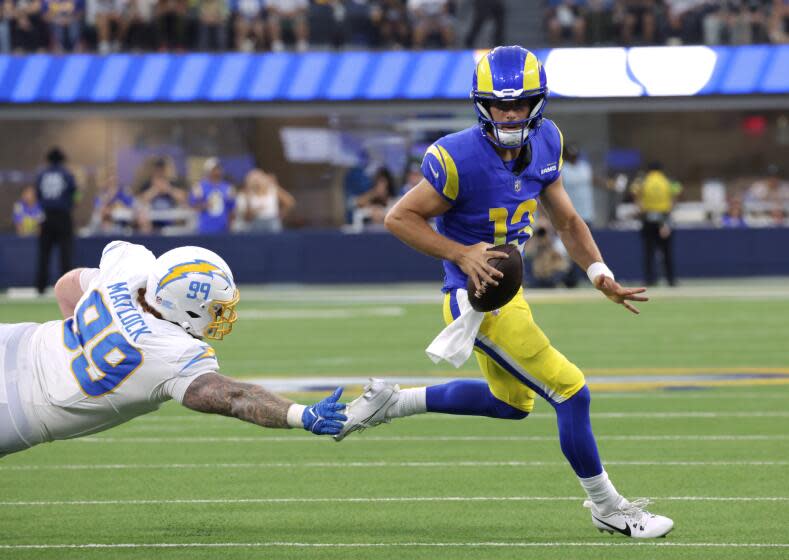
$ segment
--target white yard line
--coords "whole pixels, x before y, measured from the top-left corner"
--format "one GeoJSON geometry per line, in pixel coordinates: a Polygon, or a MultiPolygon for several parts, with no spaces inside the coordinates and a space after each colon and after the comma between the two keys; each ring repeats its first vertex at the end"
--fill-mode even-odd
{"type": "MultiPolygon", "coordinates": [[[[717,368],[691,370],[685,369],[644,371],[644,373],[618,374],[613,370],[608,376],[602,372],[587,375],[586,380],[597,387],[612,385],[619,391],[622,385],[630,385],[638,383],[657,384],[672,386],[680,385],[684,383],[701,384],[712,382],[731,382],[753,380],[789,380],[789,370],[773,370],[765,371],[755,367],[752,371],[739,368],[732,368],[732,372],[717,368]]],[[[278,392],[301,392],[330,391],[339,386],[356,387],[368,384],[370,378],[362,376],[315,376],[307,377],[244,377],[244,381],[260,385],[270,390],[278,392]]],[[[449,372],[441,372],[441,376],[407,375],[397,375],[385,376],[387,381],[404,386],[421,386],[442,384],[457,380],[459,376],[449,372]]],[[[316,361],[316,365],[333,365],[323,358],[316,361]]],[[[342,363],[351,363],[356,360],[345,357],[342,363]]]]}
{"type": "Polygon", "coordinates": [[[321,308],[268,310],[258,309],[245,310],[238,312],[241,320],[271,320],[294,319],[345,319],[365,317],[398,317],[406,315],[406,310],[402,307],[385,306],[366,308],[362,307],[350,308],[321,308]]]}
{"type": "MultiPolygon", "coordinates": [[[[15,465],[0,466],[0,471],[68,471],[170,469],[281,469],[372,468],[441,468],[538,467],[565,467],[567,462],[561,461],[317,461],[299,462],[220,463],[168,463],[140,464],[128,463],[104,464],[15,465]]],[[[657,461],[643,460],[641,461],[605,461],[605,466],[698,467],[741,466],[758,467],[789,466],[789,461],[657,461]]]]}
{"type": "MultiPolygon", "coordinates": [[[[213,504],[224,505],[245,504],[354,503],[378,503],[463,502],[536,502],[581,501],[585,498],[578,496],[472,496],[468,497],[460,496],[419,496],[417,497],[371,497],[301,498],[294,497],[272,498],[222,498],[170,499],[57,500],[15,501],[0,501],[0,507],[96,506],[109,505],[198,505],[213,504]]],[[[751,502],[789,502],[789,497],[757,497],[753,496],[737,497],[702,496],[670,496],[668,497],[652,497],[651,500],[670,501],[751,502]]]]}
{"type": "MultiPolygon", "coordinates": [[[[789,411],[670,411],[639,411],[637,412],[592,412],[592,419],[616,419],[639,418],[653,419],[670,418],[778,418],[789,417],[789,411]]],[[[143,416],[134,421],[141,420],[147,422],[164,423],[172,421],[177,422],[204,422],[208,419],[219,421],[219,417],[207,417],[203,415],[174,415],[168,416],[159,415],[155,416],[143,416]]],[[[441,414],[436,413],[415,416],[409,421],[420,420],[473,420],[472,416],[441,414]]],[[[539,412],[528,415],[528,420],[546,420],[555,421],[556,415],[552,413],[539,412]]],[[[220,419],[224,421],[229,421],[225,418],[220,419]]]]}
{"type": "Polygon", "coordinates": [[[369,548],[546,548],[581,548],[594,547],[598,548],[623,547],[629,548],[662,547],[676,548],[755,549],[780,549],[789,548],[789,543],[726,543],[655,541],[638,541],[631,540],[603,542],[598,541],[578,542],[533,541],[529,542],[403,542],[313,543],[280,541],[262,542],[224,542],[202,543],[198,542],[170,543],[94,543],[72,544],[10,544],[0,545],[0,550],[19,550],[32,549],[37,550],[60,549],[167,549],[190,548],[324,548],[328,549],[369,548]]]}
{"type": "MultiPolygon", "coordinates": [[[[71,444],[79,443],[94,444],[133,444],[204,443],[325,443],[327,438],[316,438],[306,435],[300,436],[205,436],[161,437],[113,437],[91,436],[69,440],[71,444]]],[[[557,442],[557,436],[386,436],[373,436],[365,435],[352,437],[343,441],[355,443],[386,442],[545,442],[557,442]]],[[[788,436],[784,433],[774,435],[600,435],[595,438],[601,441],[758,441],[786,440],[788,436]]]]}

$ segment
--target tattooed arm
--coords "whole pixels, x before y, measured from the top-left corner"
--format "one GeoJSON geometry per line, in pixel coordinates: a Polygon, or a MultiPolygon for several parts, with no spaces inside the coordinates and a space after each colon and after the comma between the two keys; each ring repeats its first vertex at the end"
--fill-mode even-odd
{"type": "Polygon", "coordinates": [[[276,428],[290,428],[287,421],[288,411],[293,402],[268,391],[257,385],[243,383],[216,373],[209,373],[200,376],[189,385],[183,400],[183,405],[198,412],[213,413],[233,417],[265,427],[276,428]]]}
{"type": "Polygon", "coordinates": [[[346,406],[337,402],[342,392],[339,388],[333,395],[313,405],[307,406],[301,405],[268,391],[257,385],[240,382],[217,373],[207,373],[196,378],[187,389],[182,402],[184,406],[196,411],[230,416],[268,428],[280,428],[301,427],[316,434],[335,434],[339,432],[346,417],[339,412],[346,406]]]}

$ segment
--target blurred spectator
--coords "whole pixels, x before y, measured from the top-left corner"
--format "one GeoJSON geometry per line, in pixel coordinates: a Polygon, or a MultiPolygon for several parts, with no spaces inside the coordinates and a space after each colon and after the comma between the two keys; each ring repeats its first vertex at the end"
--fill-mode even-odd
{"type": "Polygon", "coordinates": [[[357,163],[348,169],[344,178],[344,190],[346,206],[346,221],[350,223],[353,218],[353,212],[356,206],[355,201],[356,198],[371,189],[373,183],[367,165],[370,156],[363,150],[359,153],[357,163]]]}
{"type": "Polygon", "coordinates": [[[85,20],[87,24],[95,27],[97,36],[98,50],[100,54],[106,54],[110,52],[117,52],[120,48],[120,43],[119,36],[121,32],[121,22],[123,6],[123,0],[86,0],[86,9],[85,20]]]}
{"type": "Polygon", "coordinates": [[[235,46],[236,50],[244,52],[252,52],[263,47],[265,40],[265,22],[263,16],[265,5],[265,0],[230,0],[230,9],[232,16],[234,30],[235,46]]]}
{"type": "Polygon", "coordinates": [[[44,17],[49,26],[52,49],[56,54],[64,51],[81,50],[82,20],[84,9],[83,0],[44,0],[44,17]]]}
{"type": "Polygon", "coordinates": [[[115,234],[130,234],[135,224],[134,209],[135,204],[134,197],[119,185],[117,175],[114,171],[107,174],[106,179],[99,184],[96,196],[94,200],[94,208],[88,228],[92,233],[115,234]]]}
{"type": "Polygon", "coordinates": [[[775,44],[784,44],[789,43],[789,3],[784,0],[773,0],[770,14],[768,22],[768,33],[770,41],[775,44]]]}
{"type": "Polygon", "coordinates": [[[747,195],[748,199],[764,202],[779,204],[789,202],[789,183],[781,179],[779,167],[773,163],[767,166],[765,177],[756,181],[749,187],[747,195]]]}
{"type": "MultiPolygon", "coordinates": [[[[561,175],[564,187],[577,212],[587,225],[592,228],[596,219],[593,178],[593,171],[591,166],[586,160],[580,159],[580,153],[576,144],[568,143],[564,145],[562,170],[561,175]]],[[[566,274],[568,280],[564,282],[570,287],[577,285],[577,277],[583,275],[583,270],[572,262],[566,274]]]]}
{"type": "Polygon", "coordinates": [[[42,0],[16,0],[15,19],[15,25],[13,31],[13,44],[15,49],[25,52],[34,52],[46,47],[44,24],[42,13],[42,0]]]}
{"type": "Polygon", "coordinates": [[[402,48],[409,44],[410,34],[407,11],[403,0],[381,0],[379,3],[380,15],[373,14],[373,23],[377,25],[380,45],[385,48],[402,48]]]}
{"type": "Polygon", "coordinates": [[[354,211],[354,221],[361,219],[364,223],[383,224],[384,219],[387,209],[396,197],[396,189],[393,176],[387,168],[380,167],[373,178],[372,188],[351,200],[354,211]]]}
{"type": "Polygon", "coordinates": [[[377,32],[382,12],[378,6],[367,0],[335,0],[334,19],[343,24],[344,32],[339,42],[354,47],[368,47],[378,42],[377,32]]]}
{"type": "Polygon", "coordinates": [[[14,5],[13,0],[0,0],[0,54],[9,54],[12,49],[12,23],[14,19],[14,5]]]}
{"type": "Polygon", "coordinates": [[[18,236],[32,236],[39,234],[40,225],[44,217],[43,211],[37,201],[35,186],[27,185],[23,190],[18,201],[14,203],[13,212],[13,222],[18,236]]]}
{"type": "Polygon", "coordinates": [[[187,198],[186,192],[174,186],[168,173],[168,162],[164,159],[158,159],[154,161],[150,179],[141,188],[138,199],[140,204],[140,214],[139,221],[140,229],[143,233],[160,232],[163,228],[171,226],[176,222],[173,218],[151,217],[150,211],[162,211],[173,210],[185,205],[187,198]]]}
{"type": "Polygon", "coordinates": [[[155,11],[156,16],[157,44],[158,48],[163,51],[175,49],[180,50],[185,48],[186,43],[187,19],[187,11],[188,7],[187,0],[158,0],[155,11]]]}
{"type": "Polygon", "coordinates": [[[465,44],[467,48],[471,48],[485,21],[490,20],[493,26],[493,45],[504,45],[504,22],[506,9],[503,0],[474,0],[473,19],[465,40],[465,44]]]}
{"type": "MultiPolygon", "coordinates": [[[[655,44],[656,15],[657,3],[652,0],[618,0],[615,10],[618,14],[618,18],[621,23],[621,44],[630,45],[635,43],[646,44],[655,44]]],[[[676,0],[677,3],[694,2],[698,0],[676,0]]]]}
{"type": "Polygon", "coordinates": [[[247,174],[242,192],[238,195],[236,203],[236,214],[240,225],[239,230],[276,233],[282,231],[282,219],[292,210],[296,202],[293,196],[280,186],[275,176],[265,173],[259,169],[254,169],[247,174]]]}
{"type": "Polygon", "coordinates": [[[283,51],[285,47],[283,36],[291,33],[295,39],[296,51],[306,51],[308,47],[308,27],[307,20],[308,0],[267,0],[268,24],[272,50],[276,52],[283,51]]]}
{"type": "Polygon", "coordinates": [[[584,15],[586,42],[593,45],[597,45],[609,43],[613,40],[614,28],[612,5],[612,0],[588,0],[586,6],[584,15]]]}
{"type": "Polygon", "coordinates": [[[530,260],[531,266],[531,277],[530,284],[535,287],[542,288],[555,288],[562,282],[568,287],[575,287],[576,281],[571,277],[572,264],[561,243],[555,235],[545,227],[541,226],[536,228],[533,240],[526,245],[526,253],[530,260]]]}
{"type": "Polygon", "coordinates": [[[226,22],[227,20],[227,0],[197,0],[198,36],[198,49],[203,52],[214,51],[225,51],[227,44],[226,22]]]}
{"type": "Polygon", "coordinates": [[[424,47],[428,41],[434,36],[439,37],[439,45],[444,48],[450,48],[454,43],[454,31],[455,21],[450,12],[450,0],[408,0],[408,9],[410,14],[413,33],[413,47],[418,49],[424,47]]]}
{"type": "Polygon", "coordinates": [[[647,173],[642,182],[633,185],[633,193],[640,209],[642,222],[642,236],[644,255],[644,272],[646,284],[651,286],[656,284],[654,265],[655,258],[658,251],[662,254],[666,279],[670,286],[676,285],[673,262],[672,245],[672,238],[673,234],[670,219],[675,200],[682,188],[677,184],[673,184],[664,173],[660,163],[651,163],[647,169],[647,173]]]}
{"type": "Polygon", "coordinates": [[[721,217],[721,227],[728,228],[743,228],[748,226],[744,218],[742,200],[738,197],[733,197],[729,199],[727,209],[721,217]]]}
{"type": "Polygon", "coordinates": [[[412,162],[408,167],[406,173],[405,182],[400,192],[400,196],[404,195],[413,188],[424,178],[422,174],[420,162],[412,162]]]}
{"type": "Polygon", "coordinates": [[[787,213],[784,207],[776,206],[772,208],[770,213],[771,225],[778,227],[786,225],[786,221],[787,213]]]}
{"type": "Polygon", "coordinates": [[[193,186],[189,199],[189,204],[198,211],[198,233],[203,234],[211,234],[227,232],[233,220],[233,215],[235,208],[235,190],[231,184],[223,180],[223,170],[218,158],[211,157],[204,162],[204,178],[193,186]]]}
{"type": "Polygon", "coordinates": [[[771,225],[779,225],[783,223],[785,210],[789,205],[789,183],[781,179],[779,167],[772,163],[767,169],[765,177],[752,183],[745,195],[745,201],[751,211],[766,218],[771,225]]]}
{"type": "Polygon", "coordinates": [[[72,211],[77,195],[77,187],[73,175],[65,167],[66,156],[58,147],[50,149],[46,156],[47,166],[39,174],[36,181],[36,195],[44,214],[39,237],[38,267],[36,285],[39,295],[43,293],[49,281],[49,264],[51,252],[55,245],[59,247],[61,275],[72,269],[73,234],[72,211]]]}
{"type": "Polygon", "coordinates": [[[121,20],[121,25],[120,36],[124,44],[124,48],[134,51],[144,51],[152,48],[155,43],[153,26],[151,22],[156,6],[157,0],[125,0],[124,5],[123,16],[121,20]]]}
{"type": "Polygon", "coordinates": [[[562,0],[559,4],[548,10],[547,22],[549,39],[552,44],[558,44],[568,40],[581,44],[584,42],[585,28],[585,21],[582,15],[581,9],[575,0],[562,0]]]}
{"type": "Polygon", "coordinates": [[[577,145],[569,143],[565,144],[563,156],[564,162],[561,173],[565,189],[579,215],[591,227],[595,221],[595,208],[593,178],[593,172],[590,164],[585,160],[580,159],[577,145]]]}

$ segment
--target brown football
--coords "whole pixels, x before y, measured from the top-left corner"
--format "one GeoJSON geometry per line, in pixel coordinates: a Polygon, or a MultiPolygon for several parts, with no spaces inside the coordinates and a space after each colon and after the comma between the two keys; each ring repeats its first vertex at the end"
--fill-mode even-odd
{"type": "Polygon", "coordinates": [[[477,311],[486,312],[501,308],[505,305],[515,296],[522,284],[523,272],[523,264],[521,255],[518,247],[510,244],[505,244],[490,248],[489,250],[503,252],[509,254],[508,258],[493,258],[488,261],[490,265],[503,273],[503,277],[498,279],[499,286],[488,286],[480,298],[475,295],[476,290],[470,277],[467,282],[468,299],[473,309],[477,311]]]}

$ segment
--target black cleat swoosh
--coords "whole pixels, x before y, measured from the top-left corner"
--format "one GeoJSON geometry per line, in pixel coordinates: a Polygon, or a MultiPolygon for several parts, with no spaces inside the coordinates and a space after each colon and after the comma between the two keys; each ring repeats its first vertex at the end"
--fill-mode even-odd
{"type": "Polygon", "coordinates": [[[630,527],[626,522],[626,527],[623,529],[617,527],[607,523],[599,518],[593,515],[596,520],[605,525],[613,530],[618,532],[626,536],[631,537],[631,531],[630,527]]]}

